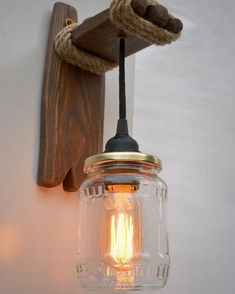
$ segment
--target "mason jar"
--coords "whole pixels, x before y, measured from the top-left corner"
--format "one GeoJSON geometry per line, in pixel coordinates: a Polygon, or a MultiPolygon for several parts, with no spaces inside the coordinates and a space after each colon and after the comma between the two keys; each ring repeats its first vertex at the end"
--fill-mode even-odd
{"type": "Polygon", "coordinates": [[[167,187],[164,181],[157,176],[161,168],[161,163],[158,158],[138,152],[114,152],[91,156],[85,162],[84,171],[87,175],[80,188],[79,217],[78,223],[79,227],[77,272],[81,285],[88,290],[153,290],[163,287],[167,281],[169,270],[169,255],[165,213],[167,197],[167,187]]]}

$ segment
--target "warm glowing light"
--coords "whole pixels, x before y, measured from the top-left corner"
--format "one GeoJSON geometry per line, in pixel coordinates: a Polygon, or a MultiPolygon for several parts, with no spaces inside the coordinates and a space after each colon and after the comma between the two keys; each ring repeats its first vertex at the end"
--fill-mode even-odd
{"type": "Polygon", "coordinates": [[[137,263],[142,247],[142,226],[141,221],[140,206],[135,194],[134,194],[137,189],[137,185],[108,185],[107,190],[112,193],[108,195],[103,204],[101,214],[101,234],[102,238],[101,243],[101,256],[105,262],[113,266],[116,270],[127,271],[134,267],[137,263]]]}
{"type": "Polygon", "coordinates": [[[15,227],[11,225],[0,224],[0,262],[3,260],[9,261],[18,257],[21,247],[21,236],[19,230],[15,227]]]}
{"type": "Polygon", "coordinates": [[[133,238],[134,232],[133,221],[132,216],[128,216],[130,215],[123,213],[121,213],[117,216],[113,215],[111,218],[111,246],[110,250],[111,255],[116,262],[120,264],[125,264],[132,260],[134,252],[133,243],[133,238]]]}

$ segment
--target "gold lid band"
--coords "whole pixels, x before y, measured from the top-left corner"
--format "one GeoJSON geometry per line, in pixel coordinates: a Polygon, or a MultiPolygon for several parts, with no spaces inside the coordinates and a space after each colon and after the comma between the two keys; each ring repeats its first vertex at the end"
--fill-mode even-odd
{"type": "Polygon", "coordinates": [[[154,165],[160,170],[162,167],[161,160],[157,157],[150,155],[138,152],[110,152],[108,153],[103,153],[91,156],[86,159],[84,165],[84,171],[86,174],[88,169],[91,165],[96,164],[102,164],[107,162],[118,161],[123,161],[145,163],[149,163],[154,165]]]}

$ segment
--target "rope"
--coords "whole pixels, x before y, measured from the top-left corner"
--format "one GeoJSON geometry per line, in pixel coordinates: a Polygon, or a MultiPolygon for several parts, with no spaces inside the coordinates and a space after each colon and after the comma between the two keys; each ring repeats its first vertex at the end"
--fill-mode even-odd
{"type": "Polygon", "coordinates": [[[102,58],[92,54],[73,45],[71,39],[71,32],[80,24],[74,23],[65,27],[62,31],[58,33],[55,39],[55,49],[57,53],[61,58],[64,61],[71,64],[79,67],[86,71],[89,71],[97,75],[101,75],[107,71],[112,69],[117,66],[116,64],[106,60],[102,58]]]}
{"type": "MultiPolygon", "coordinates": [[[[110,19],[118,28],[150,43],[150,44],[161,45],[169,44],[180,37],[180,33],[176,34],[168,31],[154,24],[135,13],[131,5],[132,0],[113,0],[110,7],[110,19]]],[[[72,64],[97,75],[101,75],[107,71],[112,69],[118,65],[116,64],[97,56],[77,47],[72,44],[71,33],[79,24],[78,23],[74,23],[67,26],[61,31],[57,35],[55,39],[55,50],[62,60],[68,63],[72,64]]],[[[154,0],[147,0],[148,5],[154,5],[158,2],[154,0]]],[[[171,15],[169,15],[170,18],[175,18],[171,15]]]]}
{"type": "MultiPolygon", "coordinates": [[[[110,13],[111,21],[117,25],[120,29],[124,30],[137,37],[144,40],[149,43],[158,45],[162,46],[166,44],[169,44],[179,38],[180,34],[175,34],[168,31],[146,20],[134,12],[131,5],[132,0],[113,0],[110,7],[110,13]]],[[[148,0],[148,5],[153,5],[158,3],[153,0],[148,0]]],[[[169,15],[170,18],[173,18],[173,15],[169,15]]]]}

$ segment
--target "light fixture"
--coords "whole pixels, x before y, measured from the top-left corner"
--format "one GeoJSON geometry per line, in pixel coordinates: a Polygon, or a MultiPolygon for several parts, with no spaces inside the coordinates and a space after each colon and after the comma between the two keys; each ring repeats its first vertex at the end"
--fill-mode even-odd
{"type": "Polygon", "coordinates": [[[161,161],[156,157],[139,152],[138,143],[128,135],[128,130],[126,116],[125,75],[124,65],[125,59],[125,36],[120,36],[119,41],[120,45],[119,58],[119,74],[120,90],[119,98],[120,102],[118,123],[116,135],[107,142],[104,153],[92,156],[86,159],[84,169],[87,176],[81,185],[80,192],[78,257],[77,272],[82,285],[89,290],[147,290],[160,288],[164,286],[167,280],[169,268],[169,261],[168,244],[165,217],[165,210],[167,194],[167,187],[163,180],[158,177],[158,173],[161,169],[161,161]]]}
{"type": "Polygon", "coordinates": [[[129,56],[153,44],[162,46],[177,40],[180,36],[183,25],[181,21],[169,13],[167,9],[154,0],[112,0],[109,8],[79,24],[77,22],[77,12],[75,8],[67,4],[60,2],[54,4],[50,25],[42,91],[41,114],[40,149],[38,172],[38,185],[45,187],[55,187],[62,184],[65,191],[72,192],[77,191],[80,185],[78,255],[77,272],[82,286],[90,290],[152,290],[163,287],[167,281],[169,269],[169,256],[165,214],[167,195],[167,186],[158,176],[162,162],[156,157],[140,152],[137,142],[129,136],[126,114],[125,75],[125,56],[129,56]],[[106,143],[105,150],[102,154],[105,84],[105,73],[119,64],[119,116],[116,135],[106,143]],[[82,170],[85,159],[84,171],[86,178],[82,170]]]}

